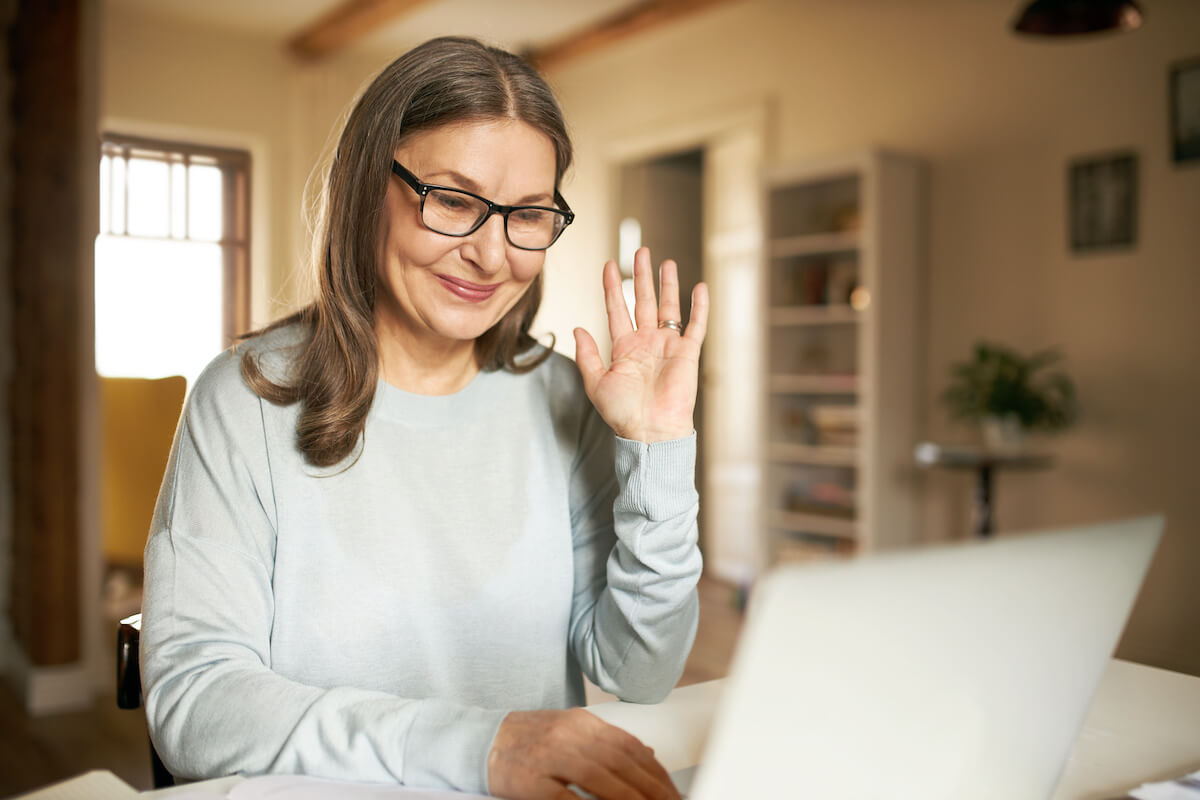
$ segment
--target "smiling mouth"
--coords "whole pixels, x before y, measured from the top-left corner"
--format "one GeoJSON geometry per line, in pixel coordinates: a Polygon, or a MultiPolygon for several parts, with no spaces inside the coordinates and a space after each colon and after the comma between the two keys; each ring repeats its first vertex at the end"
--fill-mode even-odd
{"type": "Polygon", "coordinates": [[[482,302],[490,298],[500,285],[499,283],[484,285],[445,275],[437,274],[437,278],[445,288],[458,298],[474,303],[482,302]]]}

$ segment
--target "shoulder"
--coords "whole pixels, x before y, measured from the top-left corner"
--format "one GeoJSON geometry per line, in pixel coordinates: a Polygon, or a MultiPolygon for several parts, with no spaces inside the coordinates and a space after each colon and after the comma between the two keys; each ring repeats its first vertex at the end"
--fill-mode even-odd
{"type": "MultiPolygon", "coordinates": [[[[590,403],[587,399],[578,367],[574,361],[560,352],[551,350],[548,357],[529,374],[544,394],[551,408],[560,408],[577,409],[590,407],[590,403]]],[[[548,349],[539,344],[539,349],[530,355],[536,357],[548,349]]]]}
{"type": "Polygon", "coordinates": [[[260,399],[243,377],[242,362],[247,358],[253,359],[263,374],[274,382],[289,380],[292,366],[299,351],[305,344],[306,339],[300,326],[293,324],[270,330],[233,345],[211,361],[190,389],[188,403],[189,413],[226,413],[258,405],[260,399]]]}
{"type": "Polygon", "coordinates": [[[571,453],[593,450],[602,445],[606,446],[612,439],[611,431],[595,409],[587,395],[577,364],[570,358],[558,352],[553,352],[530,375],[537,381],[547,412],[547,421],[552,425],[561,444],[571,453]]]}

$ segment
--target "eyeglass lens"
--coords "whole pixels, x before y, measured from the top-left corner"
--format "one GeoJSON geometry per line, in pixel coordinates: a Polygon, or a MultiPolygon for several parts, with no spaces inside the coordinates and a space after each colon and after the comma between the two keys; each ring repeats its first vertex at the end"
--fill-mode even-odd
{"type": "MultiPolygon", "coordinates": [[[[433,189],[426,195],[422,210],[422,222],[433,231],[449,235],[463,235],[471,231],[488,214],[489,208],[484,202],[468,194],[444,189],[433,189]]],[[[565,223],[565,215],[553,211],[531,207],[518,207],[505,216],[506,231],[509,242],[518,247],[536,249],[548,247],[556,238],[565,223]]]]}

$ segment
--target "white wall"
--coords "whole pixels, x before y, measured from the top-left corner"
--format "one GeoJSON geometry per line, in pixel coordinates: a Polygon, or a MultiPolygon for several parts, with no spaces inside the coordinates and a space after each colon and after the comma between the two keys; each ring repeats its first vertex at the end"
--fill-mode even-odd
{"type": "MultiPolygon", "coordinates": [[[[926,402],[928,436],[963,439],[971,434],[950,424],[937,401],[950,367],[978,337],[991,337],[1024,349],[1059,345],[1080,391],[1084,417],[1074,430],[1048,444],[1059,460],[1053,471],[999,477],[997,518],[1006,529],[1032,528],[1165,510],[1169,528],[1120,650],[1123,656],[1200,674],[1200,584],[1193,575],[1200,558],[1200,504],[1190,478],[1200,438],[1200,420],[1192,409],[1200,398],[1200,327],[1192,310],[1200,294],[1200,167],[1174,167],[1168,160],[1167,66],[1172,61],[1200,55],[1200,2],[1149,3],[1147,25],[1135,34],[1053,43],[1017,39],[1005,29],[1016,2],[938,0],[823,2],[816,0],[750,0],[718,8],[565,65],[550,76],[567,110],[580,157],[574,181],[566,189],[580,217],[556,258],[586,263],[602,257],[610,234],[605,228],[605,141],[733,105],[765,101],[773,110],[773,158],[785,161],[882,145],[923,155],[931,163],[926,402]],[[1132,252],[1078,257],[1067,252],[1065,209],[1066,163],[1076,155],[1129,147],[1141,155],[1141,237],[1132,252]]],[[[967,476],[933,475],[925,482],[924,535],[935,540],[958,535],[967,525],[970,484],[967,476]]]]}

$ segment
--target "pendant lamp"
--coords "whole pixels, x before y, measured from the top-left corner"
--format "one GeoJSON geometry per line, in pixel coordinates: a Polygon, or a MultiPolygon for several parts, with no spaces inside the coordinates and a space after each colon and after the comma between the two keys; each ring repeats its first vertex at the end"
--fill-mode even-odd
{"type": "Polygon", "coordinates": [[[1139,28],[1143,21],[1143,13],[1135,0],[1032,0],[1013,23],[1013,30],[1019,33],[1040,36],[1054,37],[1110,31],[1130,31],[1139,28]]]}

